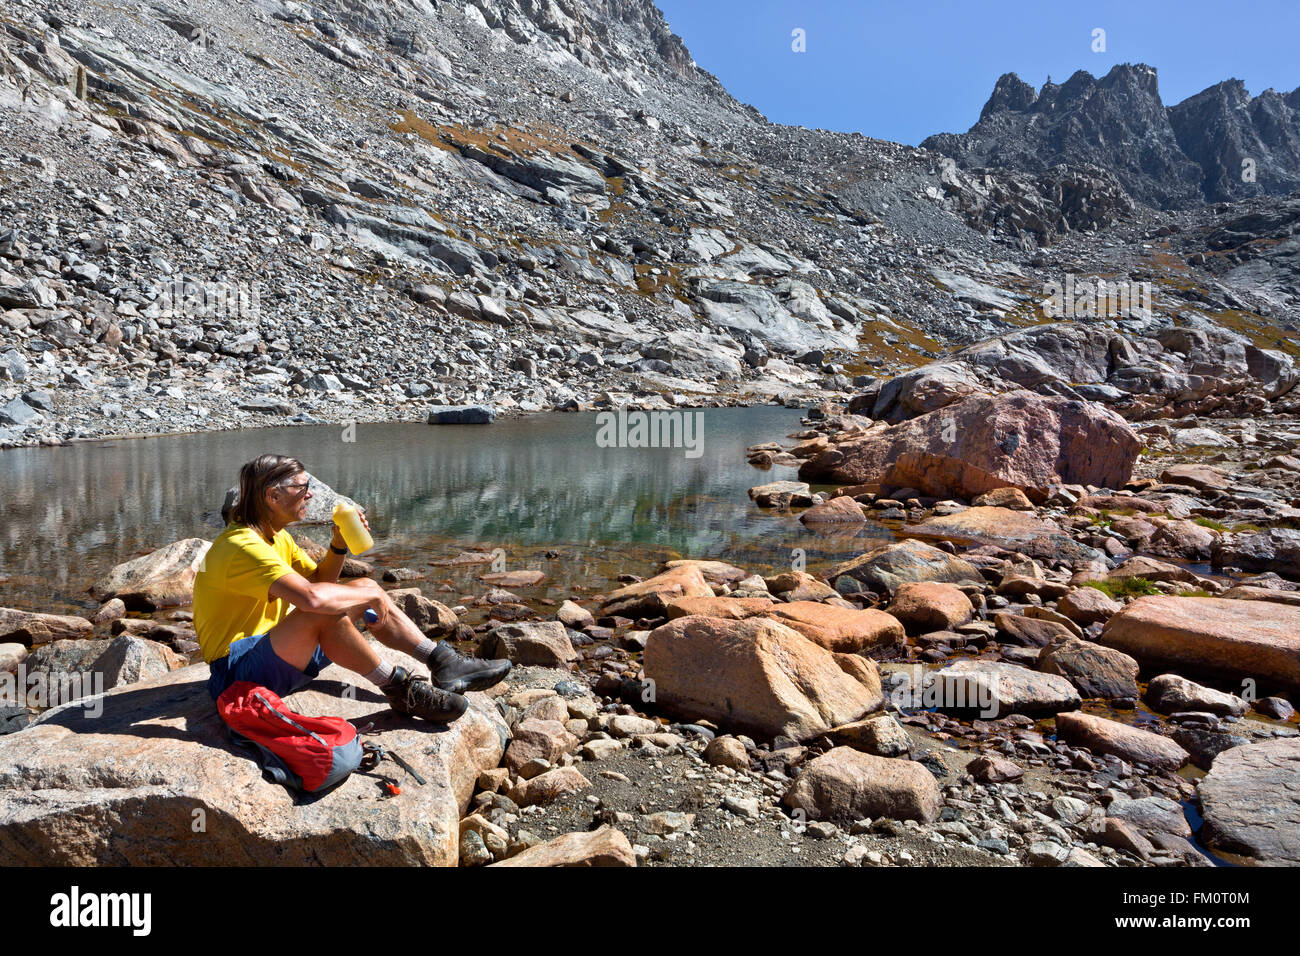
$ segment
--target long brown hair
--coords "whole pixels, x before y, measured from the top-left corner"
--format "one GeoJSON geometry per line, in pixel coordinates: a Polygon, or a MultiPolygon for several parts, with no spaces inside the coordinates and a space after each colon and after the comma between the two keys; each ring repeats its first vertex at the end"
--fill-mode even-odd
{"type": "Polygon", "coordinates": [[[230,521],[244,524],[256,530],[269,541],[272,537],[265,502],[265,490],[305,472],[303,465],[294,458],[273,454],[264,454],[242,466],[239,475],[239,497],[230,514],[230,521]]]}

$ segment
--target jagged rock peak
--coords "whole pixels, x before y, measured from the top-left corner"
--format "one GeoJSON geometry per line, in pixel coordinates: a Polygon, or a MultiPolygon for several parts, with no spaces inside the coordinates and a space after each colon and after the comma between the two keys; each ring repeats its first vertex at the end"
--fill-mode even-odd
{"type": "Polygon", "coordinates": [[[989,99],[984,106],[980,115],[981,120],[993,113],[1003,111],[1023,112],[1034,104],[1037,99],[1037,93],[1031,85],[1023,80],[1016,73],[1012,72],[1000,76],[989,99]]]}

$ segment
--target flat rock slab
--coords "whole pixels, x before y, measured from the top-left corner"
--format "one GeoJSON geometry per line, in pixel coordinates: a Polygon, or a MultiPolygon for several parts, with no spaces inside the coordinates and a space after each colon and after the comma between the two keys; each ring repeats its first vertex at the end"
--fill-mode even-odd
{"type": "Polygon", "coordinates": [[[1099,755],[1111,754],[1125,760],[1167,770],[1177,770],[1189,760],[1189,754],[1173,740],[1162,735],[1096,716],[1082,713],[1063,713],[1056,716],[1057,735],[1071,745],[1084,747],[1099,755]]]}
{"type": "MultiPolygon", "coordinates": [[[[421,786],[387,760],[379,770],[400,780],[401,795],[389,797],[375,774],[354,773],[330,793],[296,799],[288,789],[266,781],[254,760],[235,750],[206,690],[207,665],[195,665],[46,712],[30,727],[0,739],[0,860],[19,865],[457,865],[460,821],[479,773],[499,764],[509,732],[494,705],[481,694],[470,694],[471,708],[453,725],[430,724],[393,712],[374,688],[354,686],[351,672],[331,665],[307,688],[285,698],[289,708],[307,715],[341,715],[359,726],[375,724],[365,738],[403,756],[428,782],[421,786]]],[[[410,664],[403,654],[375,646],[387,661],[410,664]]]]}
{"type": "Polygon", "coordinates": [[[1054,523],[1036,518],[1032,514],[1001,507],[979,506],[948,515],[933,516],[910,528],[912,534],[948,540],[1001,546],[1046,560],[1078,561],[1102,559],[1103,555],[1096,549],[1080,544],[1054,523]]]}
{"type": "Polygon", "coordinates": [[[672,568],[646,580],[628,585],[609,594],[600,608],[604,615],[632,617],[665,616],[668,604],[683,598],[713,597],[713,590],[706,581],[700,569],[694,565],[684,565],[672,568]]]}
{"type": "Polygon", "coordinates": [[[1159,595],[1139,598],[1109,620],[1099,638],[1099,642],[1130,654],[1141,662],[1168,666],[1181,673],[1184,668],[1240,679],[1253,679],[1262,684],[1280,683],[1300,689],[1300,608],[1269,602],[1159,595]]]}
{"type": "Polygon", "coordinates": [[[841,653],[856,653],[875,648],[904,643],[905,633],[902,624],[890,614],[874,609],[853,609],[809,601],[795,601],[773,605],[767,615],[798,632],[821,647],[841,653]]]}
{"type": "Polygon", "coordinates": [[[1066,677],[1038,672],[1014,664],[970,659],[958,661],[935,674],[940,689],[939,710],[958,712],[978,712],[987,719],[995,719],[1014,714],[1044,716],[1077,709],[1082,699],[1073,684],[1066,677]]]}
{"type": "Polygon", "coordinates": [[[1280,738],[1232,748],[1216,757],[1207,776],[1200,781],[1199,790],[1205,824],[1201,837],[1210,848],[1253,859],[1264,865],[1300,866],[1300,738],[1280,738]]]}

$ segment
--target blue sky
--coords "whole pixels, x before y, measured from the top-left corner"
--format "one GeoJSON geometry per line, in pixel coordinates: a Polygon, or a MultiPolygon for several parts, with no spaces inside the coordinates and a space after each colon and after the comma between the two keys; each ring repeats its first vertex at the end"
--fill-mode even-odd
{"type": "Polygon", "coordinates": [[[715,75],[737,99],[753,105],[775,122],[850,131],[914,145],[934,132],[964,132],[976,119],[998,76],[1014,71],[1037,89],[1049,76],[1059,84],[1080,68],[1100,77],[1117,63],[1144,62],[1158,69],[1161,98],[1168,106],[1224,79],[1240,78],[1253,96],[1269,87],[1286,92],[1300,86],[1300,4],[1293,0],[1066,2],[1060,0],[990,3],[919,0],[880,3],[872,0],[655,0],[674,32],[683,38],[698,64],[715,75]],[[805,52],[792,51],[792,30],[804,30],[805,52]],[[1095,28],[1105,29],[1105,52],[1093,52],[1095,28]]]}

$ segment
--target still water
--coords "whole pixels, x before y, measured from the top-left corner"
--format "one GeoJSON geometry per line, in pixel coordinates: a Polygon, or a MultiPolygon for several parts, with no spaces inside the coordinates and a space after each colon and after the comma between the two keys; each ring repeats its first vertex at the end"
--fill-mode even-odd
{"type": "Polygon", "coordinates": [[[768,513],[752,505],[746,490],[756,484],[797,477],[791,468],[756,469],[745,463],[744,448],[798,431],[801,412],[776,406],[699,410],[703,453],[690,458],[682,448],[599,448],[597,414],[546,414],[484,426],[430,426],[422,424],[358,424],[350,443],[339,426],[300,426],[0,451],[0,604],[34,610],[71,611],[95,606],[84,590],[112,565],[184,537],[215,537],[221,527],[212,519],[243,462],[268,451],[298,457],[317,478],[366,507],[377,546],[366,558],[414,568],[473,546],[502,547],[508,568],[541,567],[557,593],[572,584],[604,589],[619,572],[648,573],[667,557],[726,559],[753,570],[788,569],[802,549],[811,571],[832,559],[857,554],[891,533],[874,523],[849,535],[821,535],[807,530],[794,516],[768,513]]]}

